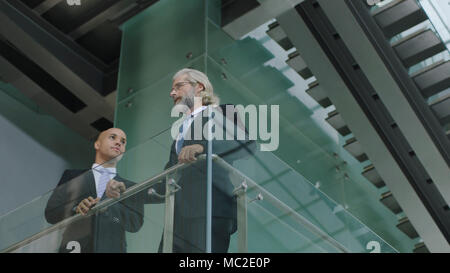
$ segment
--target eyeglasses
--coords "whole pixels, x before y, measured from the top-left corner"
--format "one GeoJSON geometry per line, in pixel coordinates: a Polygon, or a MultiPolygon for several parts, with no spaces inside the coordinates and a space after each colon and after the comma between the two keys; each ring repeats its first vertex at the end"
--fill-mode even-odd
{"type": "Polygon", "coordinates": [[[197,82],[183,81],[185,82],[180,82],[176,83],[172,89],[170,90],[172,93],[172,90],[179,91],[179,89],[183,86],[187,84],[194,84],[197,82]]]}

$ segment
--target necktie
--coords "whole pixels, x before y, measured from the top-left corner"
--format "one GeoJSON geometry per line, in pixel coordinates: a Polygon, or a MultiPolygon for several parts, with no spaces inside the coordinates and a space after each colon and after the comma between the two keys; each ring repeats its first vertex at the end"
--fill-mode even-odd
{"type": "Polygon", "coordinates": [[[103,198],[102,197],[106,188],[106,186],[110,179],[110,174],[113,174],[110,172],[105,168],[99,166],[96,169],[101,175],[98,182],[98,186],[97,197],[103,198]]]}
{"type": "Polygon", "coordinates": [[[176,143],[176,152],[178,155],[181,151],[184,140],[184,136],[183,132],[189,128],[190,121],[193,120],[194,116],[194,114],[190,114],[183,122],[179,129],[179,133],[180,137],[176,143]]]}
{"type": "Polygon", "coordinates": [[[183,131],[184,123],[184,121],[182,125],[181,125],[179,130],[180,138],[177,142],[176,145],[176,153],[179,154],[181,150],[184,140],[183,131]]]}

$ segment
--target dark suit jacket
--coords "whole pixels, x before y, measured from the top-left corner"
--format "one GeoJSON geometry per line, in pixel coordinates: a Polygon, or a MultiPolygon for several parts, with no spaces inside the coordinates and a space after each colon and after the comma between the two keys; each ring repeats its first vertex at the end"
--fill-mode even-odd
{"type": "MultiPolygon", "coordinates": [[[[126,252],[126,248],[125,231],[132,232],[137,232],[143,224],[143,208],[142,197],[132,196],[109,207],[104,211],[89,217],[85,217],[69,225],[65,230],[60,248],[60,252],[71,252],[65,248],[68,242],[73,241],[79,242],[81,246],[81,252],[126,252]]],[[[62,176],[56,188],[48,201],[45,211],[46,220],[51,224],[55,224],[65,219],[74,215],[76,206],[84,199],[90,196],[97,198],[94,175],[91,170],[66,170],[62,176]]],[[[124,183],[128,189],[135,184],[118,176],[113,179],[124,183]]],[[[106,198],[106,194],[103,194],[102,201],[106,198]]]]}
{"type": "MultiPolygon", "coordinates": [[[[207,171],[207,161],[205,160],[200,162],[196,162],[181,171],[179,178],[177,182],[183,189],[175,193],[175,206],[174,210],[175,218],[179,216],[186,218],[204,218],[206,215],[206,193],[207,171]]],[[[236,229],[236,198],[232,194],[234,187],[230,180],[228,171],[216,163],[213,163],[212,170],[212,217],[228,218],[233,220],[233,233],[236,229]]],[[[246,140],[212,140],[212,153],[216,154],[226,161],[231,164],[236,160],[251,155],[255,149],[256,145],[255,141],[248,141],[248,135],[246,140]]],[[[200,122],[203,128],[208,121],[208,117],[203,117],[200,113],[191,125],[187,134],[191,136],[190,140],[184,140],[182,147],[195,144],[199,144],[203,146],[205,155],[207,153],[208,145],[208,141],[202,137],[199,141],[194,139],[194,122],[200,122]]],[[[178,163],[178,156],[176,152],[174,140],[171,147],[169,162],[166,164],[165,169],[172,167],[178,163]]],[[[237,139],[237,132],[236,128],[240,122],[236,113],[230,116],[233,120],[234,132],[234,139],[237,139]]],[[[155,191],[161,194],[165,194],[165,184],[161,183],[154,186],[155,191]]],[[[157,198],[148,197],[147,203],[158,202],[157,198]]],[[[220,105],[224,116],[226,116],[225,105],[220,105]]],[[[225,126],[225,122],[221,123],[225,126]]]]}

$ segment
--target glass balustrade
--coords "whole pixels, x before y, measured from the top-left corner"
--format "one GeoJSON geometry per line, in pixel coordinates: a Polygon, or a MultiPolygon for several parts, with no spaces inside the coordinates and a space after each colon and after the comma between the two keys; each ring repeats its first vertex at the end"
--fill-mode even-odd
{"type": "MultiPolygon", "coordinates": [[[[304,79],[285,63],[295,49],[283,50],[267,34],[268,22],[238,40],[232,39],[221,26],[221,0],[160,1],[124,24],[115,124],[129,134],[129,150],[117,158],[98,167],[71,173],[59,187],[0,217],[0,251],[7,252],[194,252],[344,252],[410,252],[415,242],[396,228],[397,220],[405,216],[403,212],[395,214],[380,202],[380,196],[389,190],[383,186],[376,188],[360,174],[370,163],[363,153],[353,156],[343,148],[353,135],[349,132],[343,136],[324,120],[335,110],[333,105],[320,107],[309,94],[323,88],[313,76],[304,79]],[[236,140],[205,141],[205,135],[215,135],[229,120],[214,111],[214,123],[209,127],[200,122],[202,139],[184,139],[185,146],[200,144],[204,150],[194,163],[178,164],[178,154],[172,154],[174,135],[169,112],[172,104],[169,94],[173,73],[185,66],[205,71],[223,102],[249,106],[237,114],[244,126],[230,125],[237,131],[230,133],[252,136],[257,127],[258,141],[236,140]],[[115,166],[126,188],[119,198],[102,198],[84,216],[76,208],[85,197],[98,197],[94,179],[100,176],[100,168],[115,166]],[[262,106],[279,106],[279,119],[275,124],[268,118],[266,126],[272,129],[278,126],[280,139],[262,139],[259,125],[254,127],[250,124],[251,106],[260,111],[262,106]],[[270,150],[272,140],[280,146],[270,150]]],[[[424,26],[442,36],[443,29],[430,20],[392,38],[393,43],[424,26]]],[[[449,52],[445,51],[409,68],[411,74],[435,62],[449,59],[449,52]]],[[[380,2],[381,7],[393,1],[380,2]]]]}
{"type": "Polygon", "coordinates": [[[197,143],[207,148],[194,163],[178,163],[176,156],[171,165],[166,163],[171,147],[164,143],[171,142],[169,130],[152,138],[108,162],[87,170],[64,174],[64,182],[54,190],[1,217],[0,221],[1,235],[0,248],[5,252],[210,252],[371,252],[397,252],[393,248],[348,212],[345,207],[336,203],[309,181],[271,153],[260,151],[261,145],[249,139],[242,126],[225,126],[229,120],[217,112],[211,111],[211,121],[204,131],[209,137],[218,136],[218,130],[225,128],[224,140],[186,140],[185,147],[197,143]],[[104,168],[110,171],[117,182],[115,186],[122,194],[117,198],[107,198],[107,193],[84,215],[78,212],[81,200],[90,196],[95,200],[97,191],[93,179],[102,175],[104,168]],[[237,136],[241,133],[244,138],[239,140],[226,140],[226,133],[237,136]],[[232,238],[221,238],[224,234],[232,238]]]}

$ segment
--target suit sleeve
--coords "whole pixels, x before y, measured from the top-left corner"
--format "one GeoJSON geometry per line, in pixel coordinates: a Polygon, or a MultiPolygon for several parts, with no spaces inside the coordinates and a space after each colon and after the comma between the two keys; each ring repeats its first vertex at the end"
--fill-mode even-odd
{"type": "MultiPolygon", "coordinates": [[[[132,232],[137,232],[142,227],[143,223],[144,207],[143,208],[144,202],[144,196],[143,196],[146,191],[142,191],[138,193],[123,200],[119,202],[121,222],[125,231],[132,232]]],[[[135,183],[127,181],[125,183],[127,188],[133,186],[135,183]]]]}
{"type": "Polygon", "coordinates": [[[75,215],[74,209],[77,205],[79,203],[77,199],[74,200],[71,195],[67,194],[70,188],[70,180],[75,176],[67,169],[63,174],[57,186],[53,191],[47,203],[45,210],[45,217],[48,223],[55,224],[71,216],[75,215]]]}

